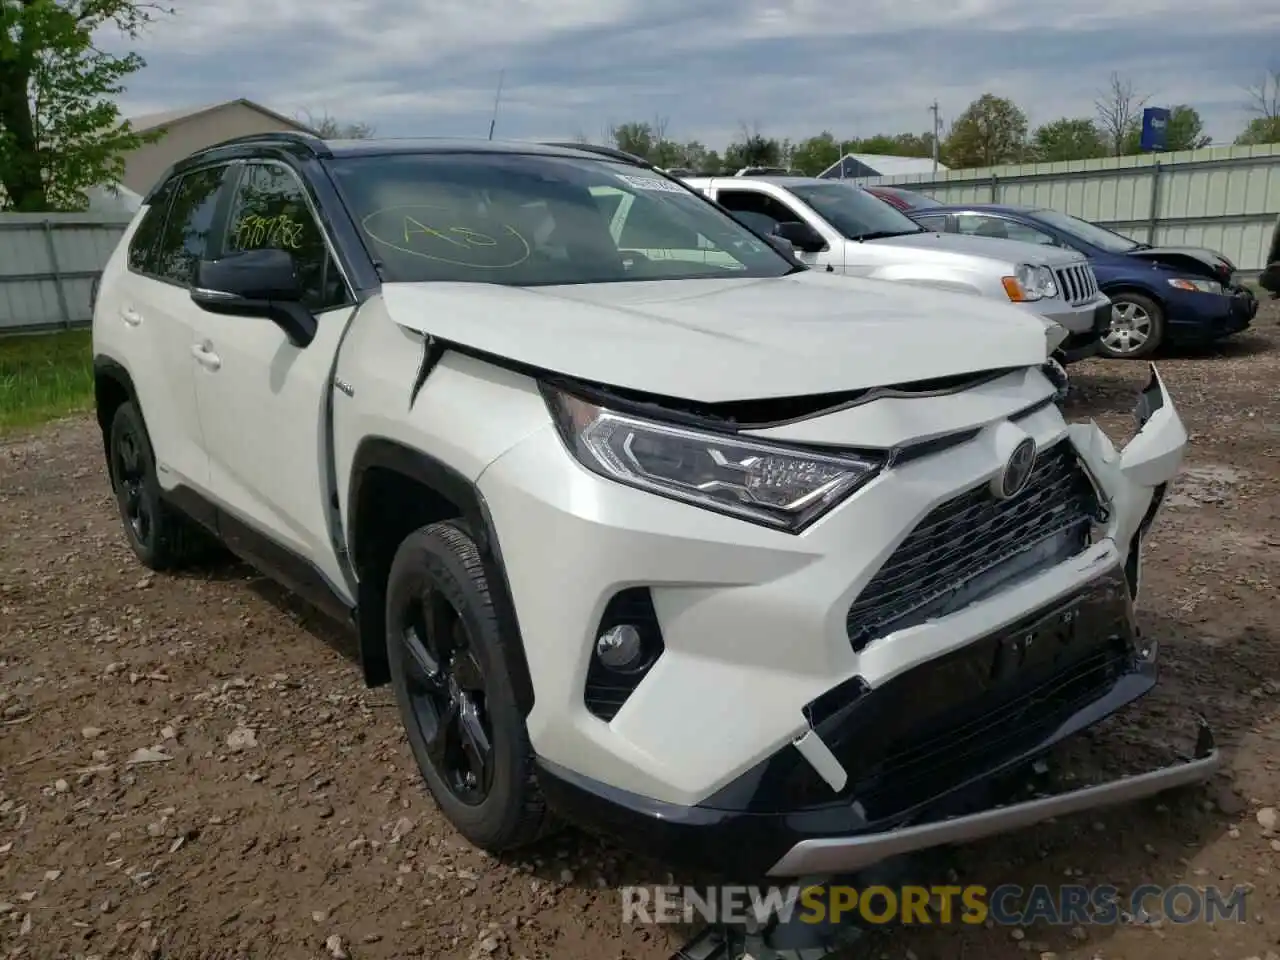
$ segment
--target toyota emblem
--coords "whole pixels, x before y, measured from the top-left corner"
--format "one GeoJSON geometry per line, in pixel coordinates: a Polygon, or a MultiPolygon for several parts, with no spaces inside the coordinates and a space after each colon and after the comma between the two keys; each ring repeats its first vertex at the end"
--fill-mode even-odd
{"type": "Polygon", "coordinates": [[[998,494],[1001,499],[1008,499],[1017,495],[1025,488],[1031,477],[1035,467],[1037,451],[1035,441],[1030,438],[1024,438],[1015,447],[1006,464],[998,486],[998,494]]]}

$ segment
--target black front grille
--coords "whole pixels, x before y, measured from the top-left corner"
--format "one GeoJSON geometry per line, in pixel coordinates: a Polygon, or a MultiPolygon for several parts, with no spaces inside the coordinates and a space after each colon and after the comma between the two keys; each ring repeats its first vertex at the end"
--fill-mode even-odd
{"type": "Polygon", "coordinates": [[[1040,453],[1033,475],[1024,490],[1008,500],[997,500],[984,485],[966,492],[934,508],[898,548],[857,597],[847,614],[847,633],[856,651],[888,632],[951,613],[994,592],[1012,579],[1042,570],[1080,552],[1087,545],[1091,520],[1098,512],[1097,495],[1070,442],[1065,440],[1040,453]]]}

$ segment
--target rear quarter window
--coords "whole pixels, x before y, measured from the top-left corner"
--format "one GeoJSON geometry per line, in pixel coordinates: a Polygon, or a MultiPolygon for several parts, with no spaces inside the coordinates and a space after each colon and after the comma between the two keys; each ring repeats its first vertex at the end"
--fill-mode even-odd
{"type": "Polygon", "coordinates": [[[155,249],[164,227],[167,211],[172,197],[175,180],[169,180],[152,196],[148,206],[130,240],[128,251],[128,265],[130,270],[141,273],[155,273],[155,249]]]}

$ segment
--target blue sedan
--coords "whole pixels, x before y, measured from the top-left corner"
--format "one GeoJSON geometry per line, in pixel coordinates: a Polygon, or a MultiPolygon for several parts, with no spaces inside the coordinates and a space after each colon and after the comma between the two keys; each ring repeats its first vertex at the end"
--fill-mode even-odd
{"type": "Polygon", "coordinates": [[[1098,353],[1115,358],[1143,358],[1152,354],[1163,344],[1204,344],[1239,332],[1250,326],[1259,306],[1253,292],[1237,281],[1235,265],[1218,253],[1200,248],[1153,247],[1053,209],[999,205],[975,204],[930,206],[910,210],[908,215],[929,230],[1004,238],[1075,249],[1091,260],[1100,288],[1111,297],[1114,307],[1110,327],[1103,332],[1098,353]]]}

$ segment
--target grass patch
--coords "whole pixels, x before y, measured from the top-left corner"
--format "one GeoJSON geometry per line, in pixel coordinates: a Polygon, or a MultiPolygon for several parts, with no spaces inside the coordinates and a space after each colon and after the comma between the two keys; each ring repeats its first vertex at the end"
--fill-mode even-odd
{"type": "Polygon", "coordinates": [[[86,329],[40,334],[0,337],[0,433],[20,428],[37,426],[54,419],[91,408],[94,401],[92,366],[91,332],[86,329]]]}

